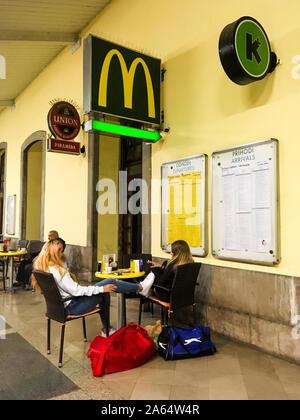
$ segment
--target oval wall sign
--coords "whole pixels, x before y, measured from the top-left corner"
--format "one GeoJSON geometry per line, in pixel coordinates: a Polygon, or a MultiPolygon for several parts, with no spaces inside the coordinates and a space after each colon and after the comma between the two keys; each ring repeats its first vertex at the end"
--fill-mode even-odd
{"type": "Polygon", "coordinates": [[[266,75],[274,70],[277,64],[277,57],[275,53],[271,51],[269,40],[265,31],[258,21],[251,17],[245,16],[226,26],[222,31],[219,42],[219,53],[222,65],[229,78],[234,82],[240,85],[245,85],[263,79],[266,75]]]}
{"type": "Polygon", "coordinates": [[[67,102],[61,101],[53,105],[48,114],[48,125],[51,132],[55,137],[65,140],[73,140],[78,134],[80,130],[81,125],[80,121],[80,117],[75,107],[71,104],[67,102]]]}

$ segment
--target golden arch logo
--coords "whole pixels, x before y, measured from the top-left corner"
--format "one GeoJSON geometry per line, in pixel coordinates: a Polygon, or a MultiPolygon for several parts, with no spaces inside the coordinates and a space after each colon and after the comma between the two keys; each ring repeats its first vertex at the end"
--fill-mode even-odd
{"type": "Polygon", "coordinates": [[[146,80],[148,103],[148,116],[151,118],[155,118],[155,105],[153,87],[152,81],[148,66],[143,59],[139,57],[134,60],[131,65],[128,72],[128,69],[126,63],[122,54],[116,49],[112,49],[106,56],[103,64],[100,78],[99,89],[99,106],[107,107],[107,91],[108,75],[111,62],[112,58],[116,55],[118,57],[121,68],[123,80],[124,92],[124,107],[132,109],[133,91],[134,78],[136,70],[138,65],[141,64],[143,68],[146,80]]]}
{"type": "Polygon", "coordinates": [[[84,113],[88,113],[94,111],[124,119],[149,123],[153,125],[159,125],[161,116],[160,101],[161,75],[161,60],[93,36],[89,35],[84,41],[84,113]]]}

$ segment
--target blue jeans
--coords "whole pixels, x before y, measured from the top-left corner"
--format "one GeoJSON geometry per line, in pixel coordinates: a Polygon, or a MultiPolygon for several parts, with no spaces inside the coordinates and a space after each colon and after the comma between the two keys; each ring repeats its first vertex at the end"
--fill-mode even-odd
{"type": "MultiPolygon", "coordinates": [[[[98,293],[100,294],[89,296],[84,296],[74,297],[70,302],[65,309],[66,315],[79,315],[91,311],[98,304],[100,308],[104,308],[99,312],[103,327],[105,324],[104,306],[105,302],[104,293],[98,293]]],[[[139,289],[139,285],[136,283],[132,283],[114,279],[105,279],[95,284],[95,286],[103,286],[109,284],[113,284],[117,286],[116,293],[131,293],[135,292],[138,293],[139,289]]],[[[105,293],[105,297],[107,298],[108,309],[110,304],[110,293],[105,293]]],[[[108,321],[110,326],[109,312],[108,315],[108,321]]]]}

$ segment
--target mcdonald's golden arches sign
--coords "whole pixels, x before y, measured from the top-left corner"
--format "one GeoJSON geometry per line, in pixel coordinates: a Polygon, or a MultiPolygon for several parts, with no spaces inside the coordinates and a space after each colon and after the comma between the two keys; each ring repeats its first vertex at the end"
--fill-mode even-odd
{"type": "Polygon", "coordinates": [[[89,35],[84,41],[84,112],[97,111],[122,118],[160,125],[160,94],[161,72],[161,60],[151,57],[96,37],[89,35]]]}

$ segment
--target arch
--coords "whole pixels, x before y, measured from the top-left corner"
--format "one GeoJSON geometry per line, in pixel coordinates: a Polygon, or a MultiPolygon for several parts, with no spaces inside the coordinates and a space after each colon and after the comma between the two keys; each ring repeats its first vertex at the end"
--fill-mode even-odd
{"type": "Polygon", "coordinates": [[[6,205],[5,207],[6,199],[6,183],[7,163],[7,142],[0,142],[0,154],[3,150],[5,155],[4,160],[4,171],[3,178],[4,176],[3,183],[4,181],[3,190],[3,213],[2,220],[0,220],[0,222],[2,225],[2,234],[4,234],[5,230],[5,217],[6,205]]]}
{"type": "Polygon", "coordinates": [[[35,132],[28,137],[23,143],[21,149],[21,154],[20,177],[21,181],[20,200],[20,235],[21,239],[26,239],[26,225],[27,203],[27,160],[28,152],[32,145],[40,140],[42,143],[42,171],[41,194],[41,210],[40,233],[40,240],[43,240],[44,236],[44,230],[45,188],[45,181],[46,159],[46,149],[47,135],[46,131],[39,130],[35,132]]]}

